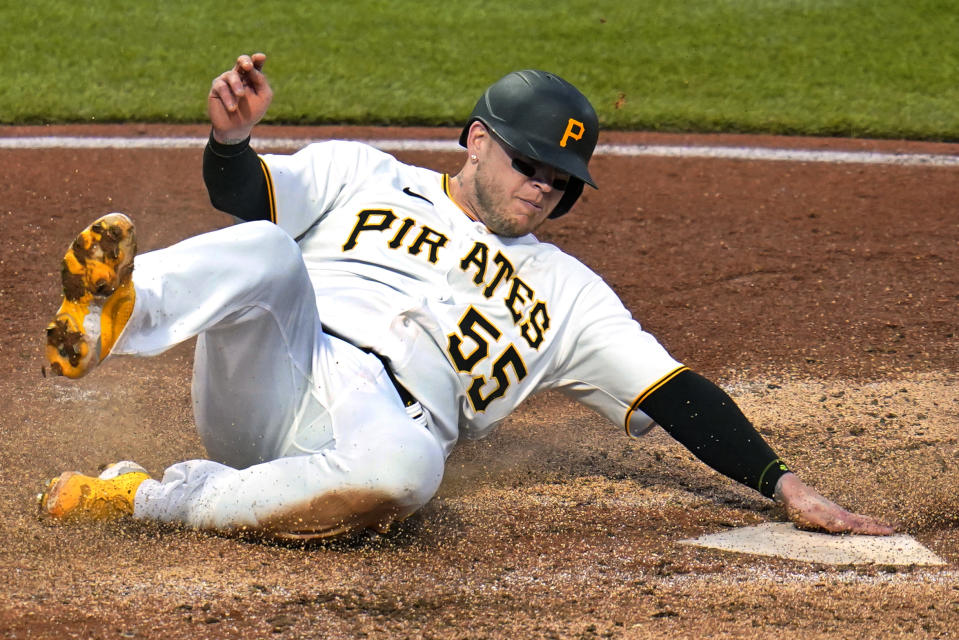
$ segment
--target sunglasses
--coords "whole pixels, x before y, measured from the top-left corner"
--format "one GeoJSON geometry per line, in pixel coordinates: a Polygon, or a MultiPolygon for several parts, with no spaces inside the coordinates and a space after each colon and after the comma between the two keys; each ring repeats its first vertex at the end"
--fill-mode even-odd
{"type": "MultiPolygon", "coordinates": [[[[532,164],[520,158],[512,157],[511,164],[512,168],[528,178],[533,178],[537,172],[537,168],[532,164]]],[[[565,191],[569,184],[569,178],[554,178],[551,183],[552,188],[558,191],[565,191]]]]}
{"type": "MultiPolygon", "coordinates": [[[[492,138],[500,145],[510,158],[512,168],[521,174],[528,178],[533,178],[537,172],[537,167],[528,161],[516,156],[517,152],[509,145],[492,131],[488,130],[492,138]]],[[[565,191],[569,185],[569,178],[554,178],[551,183],[552,188],[558,191],[565,191]]]]}

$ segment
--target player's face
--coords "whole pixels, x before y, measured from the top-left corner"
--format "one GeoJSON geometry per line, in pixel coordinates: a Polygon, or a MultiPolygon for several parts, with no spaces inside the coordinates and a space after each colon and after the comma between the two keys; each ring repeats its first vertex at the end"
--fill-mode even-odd
{"type": "Polygon", "coordinates": [[[569,176],[549,166],[518,154],[490,134],[482,160],[477,165],[475,179],[475,194],[481,220],[492,232],[502,236],[517,237],[532,232],[544,221],[559,202],[568,183],[569,176]]]}

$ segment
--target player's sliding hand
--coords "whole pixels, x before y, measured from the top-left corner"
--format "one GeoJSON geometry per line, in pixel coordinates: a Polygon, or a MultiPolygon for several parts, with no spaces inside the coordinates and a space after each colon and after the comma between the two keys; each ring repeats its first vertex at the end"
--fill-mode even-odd
{"type": "Polygon", "coordinates": [[[239,55],[234,67],[215,78],[212,84],[208,98],[208,114],[212,124],[214,138],[221,143],[236,143],[245,139],[266,112],[272,100],[273,92],[262,69],[267,56],[261,52],[251,55],[239,55]]]}
{"type": "Polygon", "coordinates": [[[780,478],[775,490],[776,499],[783,505],[790,520],[800,529],[824,531],[831,533],[846,533],[876,535],[889,535],[895,532],[894,528],[868,516],[851,513],[827,499],[801,481],[795,474],[787,473],[780,478]]]}

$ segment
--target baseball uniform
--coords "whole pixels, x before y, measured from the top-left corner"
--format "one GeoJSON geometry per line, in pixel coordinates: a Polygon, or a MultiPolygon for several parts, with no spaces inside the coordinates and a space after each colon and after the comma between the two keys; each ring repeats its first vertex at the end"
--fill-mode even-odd
{"type": "Polygon", "coordinates": [[[484,437],[532,393],[553,388],[589,406],[634,436],[645,432],[653,422],[637,407],[645,393],[684,370],[633,318],[605,282],[579,261],[530,235],[512,239],[494,235],[450,199],[447,175],[407,164],[360,142],[331,141],[312,145],[293,155],[261,155],[272,222],[244,223],[138,257],[135,264],[136,308],[112,353],[149,355],[199,335],[193,387],[197,426],[212,460],[180,463],[169,468],[161,482],[146,480],[137,493],[134,515],[224,530],[252,528],[301,532],[349,530],[350,500],[363,502],[364,494],[389,496],[392,506],[382,521],[403,517],[426,503],[439,487],[444,459],[460,437],[484,437]],[[326,519],[307,506],[324,506],[332,515],[326,519]]]}

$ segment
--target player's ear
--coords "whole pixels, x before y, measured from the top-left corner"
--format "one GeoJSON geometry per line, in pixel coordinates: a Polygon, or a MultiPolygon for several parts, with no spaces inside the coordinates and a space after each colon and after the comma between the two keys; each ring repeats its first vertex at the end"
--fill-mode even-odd
{"type": "Polygon", "coordinates": [[[492,140],[487,128],[478,120],[470,124],[467,136],[466,146],[471,157],[474,155],[481,155],[485,148],[492,140]]]}

